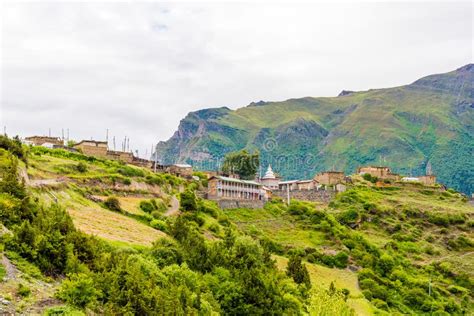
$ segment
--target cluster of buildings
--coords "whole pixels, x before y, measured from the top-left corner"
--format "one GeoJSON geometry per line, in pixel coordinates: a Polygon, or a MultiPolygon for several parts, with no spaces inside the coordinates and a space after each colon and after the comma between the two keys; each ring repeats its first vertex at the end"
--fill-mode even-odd
{"type": "MultiPolygon", "coordinates": [[[[326,171],[318,173],[311,179],[282,181],[281,177],[273,171],[270,164],[262,178],[258,174],[254,180],[244,180],[235,175],[221,175],[216,172],[208,172],[208,182],[207,199],[220,201],[224,200],[245,201],[266,201],[276,195],[290,200],[290,196],[318,198],[325,195],[316,193],[333,192],[331,193],[346,191],[346,183],[351,183],[353,179],[338,171],[326,171]]],[[[64,145],[64,140],[58,137],[42,136],[25,137],[24,143],[51,148],[61,148],[66,150],[80,152],[86,155],[107,159],[117,160],[122,162],[152,169],[156,172],[173,174],[190,180],[193,176],[193,169],[191,165],[185,164],[162,165],[151,160],[135,157],[132,152],[108,150],[108,141],[83,140],[69,147],[64,145]]],[[[436,184],[436,176],[431,174],[431,167],[424,176],[413,177],[403,177],[392,172],[389,167],[379,166],[365,166],[357,168],[357,174],[362,175],[368,174],[382,181],[401,182],[415,182],[430,186],[436,184]]]]}
{"type": "Polygon", "coordinates": [[[134,156],[132,152],[109,150],[107,141],[83,140],[70,146],[64,146],[64,140],[58,137],[44,136],[31,136],[24,139],[24,143],[36,146],[41,146],[49,148],[62,149],[74,152],[80,152],[86,155],[99,158],[115,160],[134,165],[151,169],[157,172],[161,172],[170,173],[185,178],[191,178],[193,174],[193,170],[191,165],[185,164],[162,165],[150,160],[141,158],[134,156]]]}
{"type": "MultiPolygon", "coordinates": [[[[265,201],[270,199],[274,195],[290,199],[290,196],[297,196],[320,197],[325,195],[308,194],[312,192],[324,191],[341,192],[346,190],[346,185],[352,182],[351,178],[346,176],[343,172],[335,171],[326,171],[316,174],[313,179],[301,180],[293,180],[281,181],[281,178],[273,172],[271,165],[269,165],[267,170],[263,177],[258,177],[254,180],[242,180],[235,176],[226,176],[212,175],[209,180],[208,191],[207,198],[214,200],[230,199],[243,200],[260,200],[265,201]]],[[[390,181],[417,182],[426,185],[432,185],[436,184],[436,176],[430,174],[417,177],[401,177],[400,175],[392,173],[390,167],[374,166],[359,167],[356,173],[360,175],[369,174],[381,181],[389,180],[390,181]]]]}

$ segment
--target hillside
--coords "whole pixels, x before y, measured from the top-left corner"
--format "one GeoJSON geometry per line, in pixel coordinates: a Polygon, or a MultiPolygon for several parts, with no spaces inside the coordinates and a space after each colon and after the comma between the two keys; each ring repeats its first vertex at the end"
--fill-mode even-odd
{"type": "Polygon", "coordinates": [[[165,174],[154,174],[145,169],[59,150],[38,147],[15,149],[0,139],[0,216],[2,226],[0,278],[0,307],[5,313],[48,314],[63,313],[76,315],[91,314],[259,314],[272,310],[275,314],[354,315],[427,314],[431,311],[437,315],[468,314],[473,312],[474,268],[474,207],[457,191],[411,183],[387,183],[380,187],[357,176],[353,176],[353,184],[328,203],[313,203],[294,200],[289,206],[276,198],[259,210],[240,209],[220,210],[215,202],[197,198],[192,191],[205,189],[206,182],[200,172],[201,181],[188,181],[165,174]],[[307,270],[311,284],[309,288],[284,272],[295,257],[300,258],[307,270]],[[177,197],[181,204],[179,213],[175,211],[177,197]],[[109,202],[115,198],[119,205],[109,202]]]}
{"type": "Polygon", "coordinates": [[[181,122],[175,134],[166,142],[160,142],[157,148],[158,159],[164,163],[187,162],[203,169],[215,168],[217,162],[228,152],[246,148],[252,150],[258,149],[261,153],[263,164],[270,163],[285,178],[310,178],[318,171],[335,168],[350,174],[360,165],[375,163],[389,165],[398,173],[415,175],[424,174],[427,163],[431,163],[433,172],[437,175],[440,182],[467,194],[474,192],[474,90],[474,65],[470,64],[451,72],[424,77],[408,85],[393,88],[341,93],[339,97],[323,98],[308,97],[277,102],[257,102],[236,110],[225,108],[207,109],[189,113],[181,122]]]}

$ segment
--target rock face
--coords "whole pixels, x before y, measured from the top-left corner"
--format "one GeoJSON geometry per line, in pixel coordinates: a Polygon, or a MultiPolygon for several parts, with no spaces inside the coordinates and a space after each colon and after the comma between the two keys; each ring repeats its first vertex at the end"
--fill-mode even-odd
{"type": "Polygon", "coordinates": [[[344,91],[336,98],[313,98],[309,97],[278,102],[268,102],[260,101],[234,111],[224,107],[191,112],[181,121],[177,131],[168,141],[159,143],[157,154],[159,160],[165,163],[188,162],[204,169],[216,169],[219,160],[228,152],[241,149],[260,150],[263,165],[270,163],[283,178],[311,178],[315,172],[333,168],[352,174],[359,165],[384,163],[391,166],[395,173],[422,175],[427,162],[431,161],[433,172],[437,175],[440,182],[469,194],[474,191],[474,160],[472,156],[474,149],[474,66],[470,64],[451,72],[424,77],[406,86],[360,92],[344,91]]]}

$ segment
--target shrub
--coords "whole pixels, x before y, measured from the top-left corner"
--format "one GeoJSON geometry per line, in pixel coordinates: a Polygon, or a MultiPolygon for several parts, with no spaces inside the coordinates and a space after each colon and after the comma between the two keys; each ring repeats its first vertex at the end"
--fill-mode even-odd
{"type": "Polygon", "coordinates": [[[209,226],[209,230],[217,234],[220,232],[220,226],[218,224],[214,223],[209,226]]]}
{"type": "Polygon", "coordinates": [[[90,305],[95,302],[100,292],[94,287],[94,281],[89,275],[82,273],[79,274],[71,274],[68,279],[64,280],[59,289],[57,294],[58,298],[62,299],[67,303],[75,307],[84,308],[90,305]]]}
{"type": "Polygon", "coordinates": [[[76,166],[76,170],[81,173],[83,173],[87,172],[88,169],[86,164],[85,163],[81,161],[82,162],[79,162],[76,166]]]}
{"type": "Polygon", "coordinates": [[[131,185],[131,183],[132,183],[130,178],[127,177],[123,179],[123,184],[127,185],[131,185]]]}
{"type": "Polygon", "coordinates": [[[120,204],[120,201],[115,197],[109,197],[105,200],[104,204],[108,209],[113,211],[120,212],[122,211],[120,204]]]}
{"type": "Polygon", "coordinates": [[[349,257],[347,253],[343,252],[339,252],[335,257],[334,255],[334,265],[339,268],[344,268],[347,266],[349,257]]]}
{"type": "Polygon", "coordinates": [[[165,221],[157,219],[153,219],[150,223],[150,226],[158,230],[165,232],[167,231],[167,225],[165,221]]]}
{"type": "Polygon", "coordinates": [[[308,270],[304,264],[302,264],[301,257],[301,256],[296,255],[292,255],[289,260],[286,272],[288,276],[292,277],[294,281],[298,284],[303,284],[310,288],[311,284],[311,283],[308,270]]]}
{"type": "Polygon", "coordinates": [[[376,183],[378,180],[379,179],[375,176],[370,175],[370,174],[367,173],[362,176],[364,180],[368,181],[372,183],[376,183]]]}
{"type": "Polygon", "coordinates": [[[197,205],[196,197],[193,191],[187,190],[181,193],[180,194],[180,206],[181,210],[186,211],[197,211],[198,208],[197,205]]]}
{"type": "Polygon", "coordinates": [[[150,201],[146,200],[142,200],[139,205],[140,209],[147,213],[150,213],[156,210],[156,203],[155,201],[155,205],[150,201]]]}
{"type": "Polygon", "coordinates": [[[30,296],[31,292],[30,288],[26,286],[21,283],[18,285],[17,294],[22,297],[26,297],[30,296]]]}

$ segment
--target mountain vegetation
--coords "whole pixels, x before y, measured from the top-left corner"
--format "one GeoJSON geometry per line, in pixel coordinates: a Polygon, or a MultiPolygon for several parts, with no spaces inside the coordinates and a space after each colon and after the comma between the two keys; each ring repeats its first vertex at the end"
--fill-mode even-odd
{"type": "Polygon", "coordinates": [[[358,166],[367,164],[388,165],[396,172],[406,175],[423,175],[429,163],[441,183],[467,194],[474,192],[474,91],[474,65],[470,64],[451,72],[424,77],[408,85],[397,87],[356,92],[345,91],[336,97],[290,99],[282,102],[257,102],[233,111],[225,107],[202,110],[190,113],[181,121],[177,131],[168,141],[159,143],[156,155],[163,163],[186,162],[203,169],[216,169],[226,153],[245,149],[249,151],[259,150],[261,154],[261,165],[270,164],[286,179],[311,178],[317,171],[337,169],[352,174],[358,166]]]}
{"type": "Polygon", "coordinates": [[[216,203],[199,197],[207,184],[202,180],[184,180],[168,174],[154,174],[149,170],[57,149],[22,146],[19,142],[2,136],[0,140],[0,206],[2,263],[0,267],[0,306],[4,312],[47,315],[120,314],[267,314],[354,315],[393,314],[460,315],[473,313],[474,267],[474,208],[464,196],[452,189],[444,190],[438,186],[427,187],[414,183],[386,183],[382,186],[358,175],[352,177],[354,183],[328,203],[292,200],[289,206],[276,197],[259,210],[243,209],[221,210],[216,203]],[[180,201],[180,211],[170,212],[177,196],[180,201]]]}

